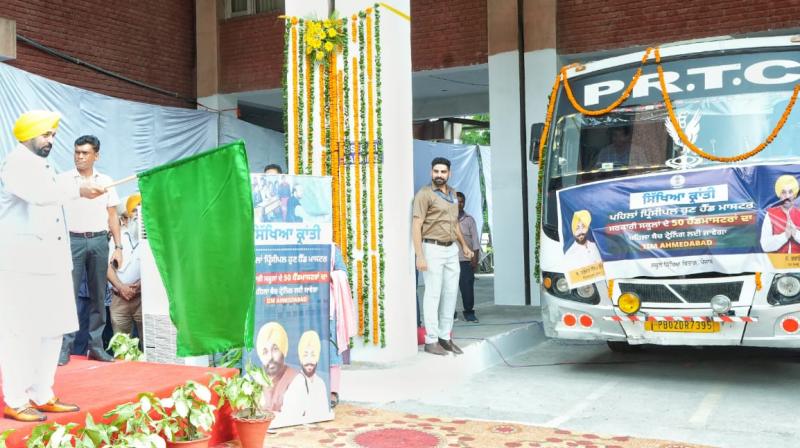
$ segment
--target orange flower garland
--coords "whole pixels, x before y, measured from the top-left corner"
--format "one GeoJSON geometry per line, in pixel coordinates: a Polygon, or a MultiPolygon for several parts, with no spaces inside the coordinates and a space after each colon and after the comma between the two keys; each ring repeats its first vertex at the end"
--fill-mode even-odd
{"type": "Polygon", "coordinates": [[[761,143],[749,151],[735,156],[727,157],[720,157],[706,152],[697,146],[686,136],[675,115],[669,95],[666,89],[666,85],[663,72],[663,68],[661,64],[660,51],[656,47],[655,55],[661,90],[670,121],[678,134],[682,143],[696,154],[706,159],[719,162],[735,162],[747,159],[759,153],[770,144],[777,136],[789,117],[800,92],[800,84],[795,86],[790,100],[781,117],[767,138],[761,143]]]}
{"type": "Polygon", "coordinates": [[[319,66],[319,92],[320,90],[319,101],[320,127],[321,162],[321,175],[326,175],[326,148],[325,150],[326,134],[325,105],[327,93],[325,89],[325,67],[321,63],[319,66]]]}
{"type": "Polygon", "coordinates": [[[346,263],[348,258],[347,245],[348,238],[347,231],[347,191],[346,176],[349,165],[349,161],[345,159],[346,150],[344,146],[348,144],[344,137],[345,127],[344,92],[344,76],[343,71],[339,70],[337,76],[337,94],[338,98],[337,102],[338,108],[339,126],[339,135],[338,139],[339,155],[338,162],[340,166],[339,179],[340,227],[341,247],[343,258],[346,263]]]}
{"type": "MultiPolygon", "coordinates": [[[[295,157],[294,160],[294,174],[300,174],[300,160],[301,148],[298,147],[300,141],[299,137],[300,129],[300,122],[297,93],[299,89],[298,70],[297,64],[292,67],[292,74],[293,98],[292,102],[293,124],[293,143],[295,157]]],[[[297,25],[297,19],[293,17],[291,30],[292,52],[292,61],[297,61],[298,46],[297,25]]]]}
{"type": "Polygon", "coordinates": [[[367,55],[366,68],[367,74],[368,110],[367,117],[369,160],[369,188],[370,246],[372,277],[373,281],[371,283],[373,296],[372,301],[373,344],[377,345],[379,341],[379,328],[377,279],[379,274],[377,267],[377,258],[374,253],[377,249],[376,209],[375,194],[376,189],[375,178],[374,106],[373,69],[373,53],[372,8],[367,8],[366,13],[366,49],[367,55]]]}
{"type": "Polygon", "coordinates": [[[306,174],[311,174],[313,166],[313,111],[313,101],[312,97],[313,85],[312,75],[313,71],[313,67],[310,56],[305,56],[305,62],[307,68],[305,74],[306,92],[306,106],[305,110],[306,118],[306,174]]]}
{"type": "Polygon", "coordinates": [[[614,280],[613,279],[609,279],[607,282],[608,286],[608,295],[609,299],[612,299],[613,295],[614,280]]]}
{"type": "Polygon", "coordinates": [[[338,89],[337,84],[338,78],[336,74],[336,63],[337,59],[335,55],[331,54],[328,66],[329,87],[330,139],[329,150],[331,155],[331,159],[333,226],[333,242],[340,246],[341,238],[340,231],[341,227],[340,218],[341,205],[339,201],[339,169],[338,127],[339,123],[338,114],[337,96],[338,89]]]}
{"type": "Polygon", "coordinates": [[[755,280],[756,290],[759,291],[762,289],[762,283],[761,276],[761,272],[756,272],[755,275],[755,280]]]}

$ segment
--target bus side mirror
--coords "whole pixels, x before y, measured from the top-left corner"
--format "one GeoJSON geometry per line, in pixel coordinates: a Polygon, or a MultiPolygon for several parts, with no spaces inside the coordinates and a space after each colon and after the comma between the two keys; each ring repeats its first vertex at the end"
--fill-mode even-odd
{"type": "Polygon", "coordinates": [[[530,137],[530,141],[529,158],[530,162],[534,164],[538,164],[539,158],[539,147],[541,140],[541,135],[544,128],[544,123],[533,123],[531,126],[530,137]]]}

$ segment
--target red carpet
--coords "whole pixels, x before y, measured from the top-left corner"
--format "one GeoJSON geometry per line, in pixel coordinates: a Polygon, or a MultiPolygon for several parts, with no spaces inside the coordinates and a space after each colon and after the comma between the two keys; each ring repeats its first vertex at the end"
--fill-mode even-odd
{"type": "MultiPolygon", "coordinates": [[[[134,400],[139,392],[152,392],[161,397],[168,396],[176,386],[190,379],[207,384],[210,378],[208,372],[212,372],[231,377],[237,370],[206,367],[195,367],[137,362],[117,361],[113,363],[90,361],[83,357],[73,356],[69,364],[58,368],[55,383],[55,395],[65,402],[78,404],[81,408],[80,412],[61,414],[48,414],[48,422],[66,423],[71,422],[83,424],[87,412],[92,414],[94,420],[101,420],[102,415],[120,404],[134,400]]],[[[24,423],[0,417],[0,432],[10,428],[17,429],[7,441],[9,448],[24,447],[24,439],[37,424],[24,423]]],[[[218,417],[212,438],[212,442],[220,443],[233,439],[230,417],[226,406],[218,417]]],[[[5,405],[0,391],[0,404],[5,405]]]]}

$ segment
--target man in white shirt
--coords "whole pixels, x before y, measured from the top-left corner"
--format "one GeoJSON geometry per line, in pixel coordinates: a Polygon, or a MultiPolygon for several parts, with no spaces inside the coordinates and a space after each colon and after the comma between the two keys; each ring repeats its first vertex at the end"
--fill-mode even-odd
{"type": "MultiPolygon", "coordinates": [[[[69,232],[73,263],[72,275],[74,286],[74,297],[77,302],[80,283],[85,270],[87,275],[90,300],[88,321],[89,326],[88,359],[109,362],[114,360],[104,349],[102,339],[102,334],[106,324],[106,317],[104,301],[106,289],[109,258],[108,235],[110,230],[115,249],[110,255],[112,261],[121,267],[123,261],[119,222],[116,209],[119,201],[115,188],[109,188],[106,193],[99,197],[91,200],[83,198],[74,199],[65,203],[64,208],[69,232]]],[[[76,169],[68,171],[59,175],[59,182],[67,186],[76,185],[89,181],[102,187],[112,184],[112,179],[94,169],[94,163],[99,159],[100,143],[96,136],[86,135],[80,137],[75,141],[74,158],[76,169]]],[[[76,333],[64,334],[59,365],[68,364],[76,333]]]]}
{"type": "Polygon", "coordinates": [[[105,193],[102,187],[88,183],[62,188],[56,181],[56,174],[48,159],[60,119],[59,113],[47,111],[30,111],[19,117],[12,132],[20,143],[0,165],[0,368],[5,406],[3,413],[6,418],[28,422],[43,421],[47,417],[41,412],[75,412],[78,406],[61,402],[54,394],[53,387],[62,334],[77,330],[78,322],[70,272],[72,263],[62,207],[64,202],[76,197],[95,198],[105,193]]]}
{"type": "MultiPolygon", "coordinates": [[[[130,196],[126,202],[126,210],[128,221],[121,231],[121,237],[123,256],[123,265],[117,265],[111,260],[108,267],[108,279],[112,286],[112,296],[110,308],[111,322],[114,334],[122,332],[131,335],[135,323],[140,344],[143,347],[143,335],[141,297],[141,274],[139,250],[139,206],[141,202],[141,195],[137,193],[130,196]]],[[[113,241],[109,241],[109,253],[113,253],[114,248],[113,241]]]]}
{"type": "Polygon", "coordinates": [[[315,331],[310,330],[303,333],[298,343],[298,356],[302,365],[301,374],[296,375],[290,384],[284,396],[283,406],[277,422],[272,426],[302,424],[331,419],[332,415],[329,406],[329,398],[327,388],[323,380],[316,372],[320,357],[321,343],[319,336],[315,331]]]}
{"type": "Polygon", "coordinates": [[[763,252],[800,254],[800,210],[795,206],[794,202],[800,188],[797,179],[791,175],[782,175],[777,180],[775,186],[775,192],[780,201],[780,205],[766,209],[762,226],[760,240],[763,252]]]}
{"type": "Polygon", "coordinates": [[[586,209],[574,212],[571,227],[575,240],[565,253],[565,260],[571,271],[572,270],[598,263],[602,261],[600,254],[594,242],[588,240],[587,235],[591,221],[591,215],[586,209]]]}

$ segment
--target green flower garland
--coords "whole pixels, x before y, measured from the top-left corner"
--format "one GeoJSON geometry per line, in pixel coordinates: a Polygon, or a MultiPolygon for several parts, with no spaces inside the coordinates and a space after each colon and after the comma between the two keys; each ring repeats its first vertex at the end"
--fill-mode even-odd
{"type": "Polygon", "coordinates": [[[282,73],[282,88],[283,110],[283,126],[285,138],[284,139],[284,146],[286,166],[288,171],[289,153],[289,142],[288,115],[289,111],[288,104],[288,84],[287,77],[288,73],[289,55],[290,21],[288,18],[285,22],[284,41],[284,53],[282,73]]]}
{"type": "MultiPolygon", "coordinates": [[[[345,18],[342,32],[346,38],[343,47],[343,99],[344,103],[343,107],[344,115],[343,119],[344,123],[344,140],[343,144],[344,156],[342,167],[345,171],[345,180],[346,210],[345,214],[347,235],[346,236],[347,255],[352,259],[353,243],[353,237],[352,218],[353,210],[352,197],[351,178],[352,170],[351,157],[353,153],[350,140],[350,109],[349,64],[349,44],[347,20],[345,18]]],[[[353,289],[353,280],[352,269],[348,269],[348,282],[353,289]]]]}
{"type": "Polygon", "coordinates": [[[375,50],[375,64],[376,98],[377,129],[376,134],[378,169],[378,237],[379,259],[379,298],[378,302],[379,306],[380,343],[382,348],[386,346],[385,335],[384,301],[385,297],[385,278],[384,274],[385,268],[385,257],[383,241],[384,216],[383,197],[383,151],[382,126],[381,59],[380,14],[379,4],[375,3],[375,10],[374,32],[375,50]]]}
{"type": "Polygon", "coordinates": [[[316,75],[315,65],[312,59],[309,58],[310,65],[307,68],[309,76],[309,83],[308,87],[309,91],[309,102],[308,106],[310,110],[310,120],[306,125],[308,129],[306,156],[307,163],[306,164],[305,175],[311,175],[314,166],[313,143],[313,139],[314,133],[313,124],[316,116],[314,108],[316,103],[315,91],[316,75]]]}
{"type": "Polygon", "coordinates": [[[305,119],[304,108],[305,104],[304,87],[305,82],[304,73],[305,47],[304,30],[304,22],[301,18],[298,23],[298,34],[299,32],[297,69],[298,75],[298,92],[295,92],[295,97],[298,104],[298,122],[296,125],[298,130],[297,137],[297,142],[296,149],[297,155],[296,159],[299,163],[297,170],[298,173],[303,173],[303,147],[304,149],[303,139],[305,127],[303,126],[305,119]]]}
{"type": "MultiPolygon", "coordinates": [[[[364,303],[364,339],[365,345],[369,343],[370,330],[369,305],[370,290],[369,267],[369,240],[368,236],[369,232],[369,211],[365,203],[369,203],[365,199],[368,195],[368,188],[367,163],[361,163],[361,167],[356,167],[356,169],[361,169],[363,190],[362,201],[358,206],[362,211],[363,242],[364,252],[363,261],[364,271],[363,288],[365,292],[364,303]]],[[[366,98],[365,63],[365,21],[366,15],[363,11],[359,13],[358,35],[359,47],[359,72],[360,130],[359,128],[360,137],[359,141],[360,145],[359,152],[363,155],[363,151],[368,145],[367,139],[366,118],[366,98]]]]}

